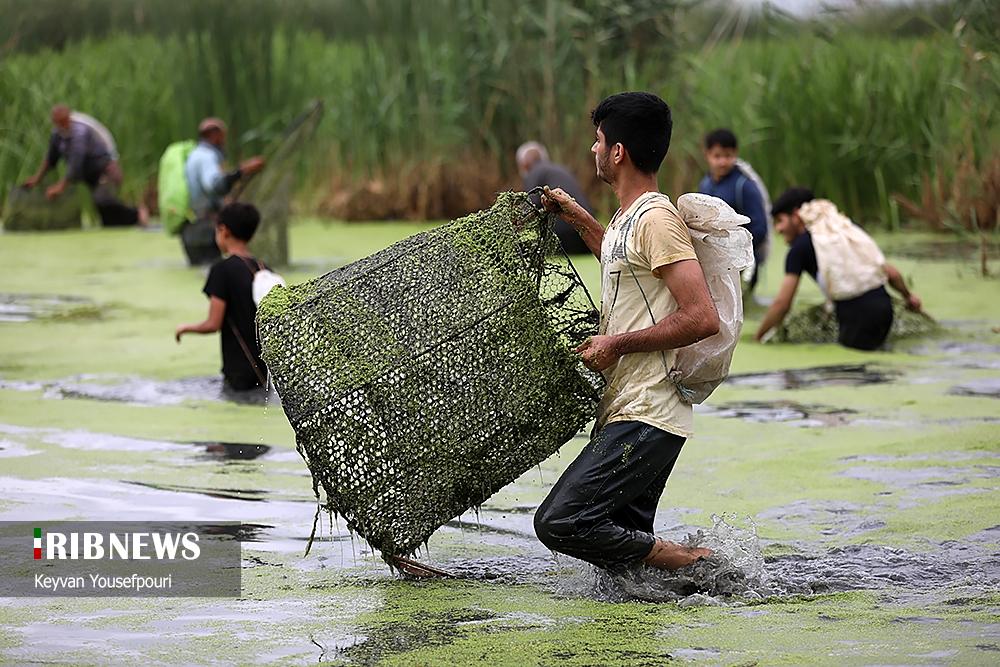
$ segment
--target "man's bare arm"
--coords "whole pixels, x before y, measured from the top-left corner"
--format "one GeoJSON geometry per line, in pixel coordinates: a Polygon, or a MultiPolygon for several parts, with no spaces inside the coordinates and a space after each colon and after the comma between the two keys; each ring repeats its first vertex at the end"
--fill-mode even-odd
{"type": "Polygon", "coordinates": [[[50,165],[47,157],[42,159],[42,161],[36,173],[34,174],[25,181],[23,185],[27,188],[33,188],[40,181],[41,181],[50,169],[50,165]]]}
{"type": "Polygon", "coordinates": [[[555,213],[573,227],[596,258],[600,259],[601,249],[605,230],[596,219],[563,190],[559,188],[550,190],[546,185],[541,199],[543,205],[548,211],[555,213]]]}
{"type": "Polygon", "coordinates": [[[183,333],[198,333],[203,334],[214,333],[220,330],[224,321],[226,305],[226,301],[212,295],[210,299],[208,317],[203,321],[196,324],[179,325],[175,330],[175,338],[179,344],[183,333]]]}
{"type": "Polygon", "coordinates": [[[783,280],[778,293],[765,315],[754,337],[756,341],[761,341],[767,332],[780,324],[786,316],[790,309],[800,280],[800,275],[788,273],[783,280]]]}
{"type": "Polygon", "coordinates": [[[678,309],[653,326],[638,331],[619,334],[615,337],[621,354],[667,350],[685,347],[719,332],[719,316],[707,286],[700,263],[692,259],[677,262],[658,268],[663,281],[677,302],[678,309]]]}
{"type": "Polygon", "coordinates": [[[920,312],[922,309],[922,303],[918,296],[909,290],[901,273],[893,265],[886,263],[882,266],[885,272],[890,286],[902,296],[908,309],[915,312],[920,312]]]}
{"type": "Polygon", "coordinates": [[[606,336],[593,336],[577,348],[585,365],[594,370],[603,370],[609,367],[625,354],[668,350],[687,346],[719,332],[719,316],[707,286],[700,264],[695,260],[683,260],[658,268],[665,286],[670,290],[678,304],[677,310],[653,326],[638,331],[606,336]]]}

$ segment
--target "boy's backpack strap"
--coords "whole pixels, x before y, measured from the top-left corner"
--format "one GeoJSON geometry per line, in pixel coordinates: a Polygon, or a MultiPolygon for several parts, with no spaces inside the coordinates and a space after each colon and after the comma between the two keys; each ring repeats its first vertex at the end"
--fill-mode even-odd
{"type": "Polygon", "coordinates": [[[266,388],[268,383],[266,378],[261,371],[248,346],[235,324],[227,317],[227,321],[232,331],[237,339],[244,354],[251,366],[261,386],[266,388]]]}
{"type": "Polygon", "coordinates": [[[739,172],[739,176],[736,183],[735,190],[735,201],[736,205],[735,208],[737,213],[744,214],[743,189],[748,179],[742,172],[739,172]]]}
{"type": "Polygon", "coordinates": [[[265,270],[265,267],[259,259],[255,258],[250,258],[242,256],[239,256],[241,260],[251,273],[252,275],[256,275],[257,271],[265,270]]]}
{"type": "MultiPolygon", "coordinates": [[[[266,388],[268,383],[266,378],[259,367],[249,347],[234,323],[227,317],[226,319],[240,346],[247,360],[250,364],[261,386],[266,388]]],[[[239,256],[242,262],[250,271],[252,276],[256,276],[257,271],[264,270],[264,266],[258,259],[239,256]]]]}

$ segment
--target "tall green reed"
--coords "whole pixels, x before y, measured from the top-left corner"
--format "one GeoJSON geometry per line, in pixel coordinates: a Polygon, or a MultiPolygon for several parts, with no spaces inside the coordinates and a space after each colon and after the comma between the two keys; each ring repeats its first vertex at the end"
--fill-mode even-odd
{"type": "MultiPolygon", "coordinates": [[[[453,0],[410,2],[321,2],[169,3],[136,0],[130,14],[111,0],[87,0],[89,8],[112,7],[111,19],[85,27],[101,38],[65,42],[61,49],[6,55],[0,65],[0,198],[13,182],[30,174],[43,153],[50,104],[62,100],[101,119],[117,135],[130,192],[134,197],[154,174],[159,154],[169,142],[191,136],[200,116],[219,115],[230,121],[232,157],[260,150],[310,98],[324,98],[326,113],[302,174],[304,190],[319,194],[333,181],[420,178],[426,167],[459,163],[496,176],[496,189],[516,182],[512,151],[524,139],[544,140],[555,158],[567,163],[612,205],[593,177],[589,111],[605,95],[627,89],[647,89],[662,95],[674,108],[675,131],[661,185],[674,194],[694,187],[703,170],[700,142],[705,131],[720,125],[733,128],[741,138],[743,151],[775,191],[792,184],[808,184],[863,217],[897,220],[894,194],[916,195],[923,175],[941,167],[943,156],[970,141],[982,154],[996,153],[998,86],[996,53],[991,52],[981,66],[989,73],[969,85],[960,45],[946,32],[904,40],[834,33],[820,39],[786,21],[774,24],[786,32],[770,35],[758,24],[753,40],[730,37],[707,49],[684,31],[686,11],[680,2],[589,0],[540,0],[530,3],[453,0]]],[[[36,0],[42,10],[52,0],[36,0]]]]}

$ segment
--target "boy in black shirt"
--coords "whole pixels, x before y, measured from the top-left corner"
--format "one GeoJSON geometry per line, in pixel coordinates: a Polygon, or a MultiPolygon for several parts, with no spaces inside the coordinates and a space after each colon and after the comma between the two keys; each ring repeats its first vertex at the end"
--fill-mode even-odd
{"type": "Polygon", "coordinates": [[[219,212],[215,233],[216,244],[226,258],[218,261],[211,268],[203,290],[210,300],[208,316],[202,323],[177,326],[174,336],[179,344],[184,333],[197,333],[206,334],[221,331],[221,343],[223,363],[222,371],[228,388],[239,392],[266,386],[266,369],[261,359],[255,324],[256,306],[251,293],[255,272],[266,267],[250,254],[247,245],[258,227],[260,216],[255,207],[249,204],[236,202],[226,206],[219,212]]]}

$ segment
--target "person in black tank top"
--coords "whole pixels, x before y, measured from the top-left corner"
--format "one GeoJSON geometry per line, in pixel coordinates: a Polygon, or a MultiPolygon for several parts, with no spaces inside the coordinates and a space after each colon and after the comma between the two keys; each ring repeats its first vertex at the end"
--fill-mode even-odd
{"type": "Polygon", "coordinates": [[[253,205],[236,202],[228,205],[220,211],[216,228],[216,243],[226,257],[212,265],[203,290],[209,301],[208,317],[200,323],[181,325],[175,329],[175,338],[179,344],[184,333],[221,333],[222,372],[228,388],[238,391],[255,389],[266,385],[266,369],[260,357],[261,352],[256,333],[256,306],[251,295],[255,272],[267,267],[252,256],[247,247],[259,223],[259,213],[253,205]]]}
{"type": "MultiPolygon", "coordinates": [[[[785,276],[778,293],[755,334],[755,339],[760,341],[768,331],[780,324],[789,311],[802,273],[806,272],[816,280],[819,272],[815,249],[811,235],[797,213],[800,206],[814,199],[813,192],[804,188],[790,188],[777,199],[772,208],[776,231],[781,234],[790,246],[785,263],[785,276]]],[[[893,308],[891,299],[883,284],[863,294],[834,302],[839,331],[838,340],[843,346],[863,350],[876,350],[884,344],[893,324],[893,308]]],[[[908,309],[919,312],[922,307],[921,300],[908,289],[899,271],[888,262],[882,265],[889,285],[902,296],[908,309]]]]}

